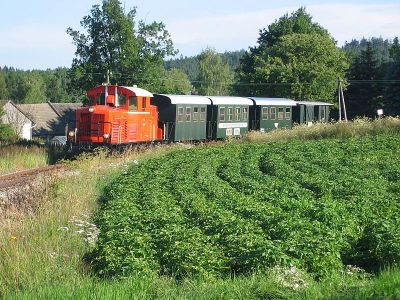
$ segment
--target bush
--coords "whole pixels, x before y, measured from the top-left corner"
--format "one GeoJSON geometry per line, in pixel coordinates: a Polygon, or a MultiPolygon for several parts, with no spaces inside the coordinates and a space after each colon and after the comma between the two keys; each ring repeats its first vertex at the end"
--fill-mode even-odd
{"type": "Polygon", "coordinates": [[[18,138],[15,132],[11,126],[7,124],[0,124],[0,142],[3,143],[8,143],[15,142],[17,139],[18,138]]]}

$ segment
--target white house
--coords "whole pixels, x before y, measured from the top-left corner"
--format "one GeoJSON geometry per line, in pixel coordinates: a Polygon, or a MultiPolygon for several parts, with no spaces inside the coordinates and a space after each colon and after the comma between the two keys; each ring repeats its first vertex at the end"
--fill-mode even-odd
{"type": "Polygon", "coordinates": [[[28,140],[32,140],[32,129],[35,125],[32,119],[24,112],[14,103],[10,100],[0,100],[0,108],[2,108],[5,114],[0,118],[0,123],[6,124],[10,124],[20,138],[28,140]]]}

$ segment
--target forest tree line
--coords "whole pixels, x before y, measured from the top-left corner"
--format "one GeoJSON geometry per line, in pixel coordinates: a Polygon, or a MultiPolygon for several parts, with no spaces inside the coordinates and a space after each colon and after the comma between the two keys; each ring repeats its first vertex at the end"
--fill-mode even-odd
{"type": "Polygon", "coordinates": [[[154,22],[146,25],[143,21],[136,22],[136,9],[125,13],[119,0],[104,0],[102,4],[93,6],[89,15],[82,19],[81,24],[87,33],[82,33],[71,28],[67,30],[76,46],[75,57],[70,68],[25,71],[9,67],[0,67],[0,99],[10,99],[18,103],[59,102],[78,102],[84,99],[85,90],[92,86],[105,82],[107,70],[111,71],[111,82],[126,85],[136,84],[155,93],[160,93],[286,97],[298,100],[318,100],[336,103],[337,78],[343,80],[347,105],[350,116],[373,116],[378,108],[383,108],[387,114],[400,114],[400,48],[398,38],[391,40],[378,37],[347,42],[340,49],[329,32],[313,20],[303,7],[290,14],[286,14],[260,31],[257,45],[246,50],[218,53],[212,48],[204,49],[198,56],[166,59],[177,54],[169,34],[163,23],[154,22]],[[105,27],[107,34],[100,33],[105,27]]]}

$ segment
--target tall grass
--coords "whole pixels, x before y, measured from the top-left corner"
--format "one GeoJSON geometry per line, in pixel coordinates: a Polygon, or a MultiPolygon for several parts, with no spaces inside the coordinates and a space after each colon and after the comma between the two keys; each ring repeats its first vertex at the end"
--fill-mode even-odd
{"type": "Polygon", "coordinates": [[[143,153],[135,150],[110,157],[106,151],[98,151],[95,155],[89,154],[83,154],[76,160],[69,163],[71,170],[55,181],[50,189],[45,194],[35,194],[36,199],[30,200],[41,203],[34,213],[28,214],[14,212],[6,218],[0,218],[0,299],[2,294],[15,290],[29,289],[49,283],[74,282],[79,279],[83,279],[87,274],[82,260],[83,254],[89,250],[91,246],[89,238],[94,232],[94,228],[90,226],[90,218],[104,187],[114,180],[116,176],[120,175],[130,163],[140,162],[150,156],[161,155],[165,152],[172,151],[175,147],[153,149],[143,153]]]}
{"type": "MultiPolygon", "coordinates": [[[[298,289],[293,285],[287,285],[278,274],[255,274],[250,276],[230,279],[189,279],[183,282],[177,282],[170,278],[160,277],[135,277],[122,281],[100,281],[91,277],[82,260],[83,255],[92,248],[91,238],[95,233],[95,228],[91,226],[91,216],[97,208],[97,202],[104,188],[124,172],[131,163],[143,163],[147,158],[179,150],[180,146],[171,147],[157,147],[148,151],[134,149],[118,155],[109,155],[104,151],[98,151],[96,155],[84,154],[74,161],[69,163],[71,171],[64,174],[62,178],[55,180],[50,189],[41,194],[35,194],[33,200],[41,202],[35,212],[29,214],[16,211],[10,216],[0,218],[0,298],[11,299],[162,299],[377,299],[399,299],[400,270],[388,270],[375,279],[362,278],[355,274],[333,274],[331,278],[319,283],[305,277],[306,287],[298,289]]],[[[398,132],[400,127],[400,119],[384,119],[371,122],[360,120],[350,124],[319,125],[311,128],[295,127],[293,131],[279,130],[266,134],[251,133],[247,139],[260,141],[287,140],[297,138],[320,138],[332,136],[336,137],[354,135],[376,134],[389,131],[398,132]]],[[[14,167],[26,159],[26,152],[38,151],[38,160],[47,165],[47,153],[40,149],[15,149],[15,158],[10,158],[14,167]]],[[[3,159],[3,152],[0,152],[0,166],[3,159]]]]}
{"type": "Polygon", "coordinates": [[[65,158],[68,154],[65,147],[57,145],[44,145],[34,141],[20,141],[14,144],[0,145],[0,174],[4,174],[44,166],[55,163],[61,159],[65,158]]]}
{"type": "Polygon", "coordinates": [[[291,129],[277,129],[266,133],[262,133],[257,131],[251,132],[247,135],[246,140],[253,142],[263,142],[286,141],[297,139],[304,140],[312,139],[335,138],[341,138],[360,137],[370,135],[375,135],[387,133],[400,133],[400,118],[386,117],[388,118],[377,119],[373,120],[365,118],[347,122],[341,122],[328,124],[324,123],[319,123],[309,127],[306,125],[301,125],[295,126],[291,129]]]}
{"type": "Polygon", "coordinates": [[[211,280],[206,278],[190,279],[180,283],[168,277],[147,276],[149,277],[137,276],[120,281],[100,281],[88,277],[60,283],[52,283],[45,286],[36,287],[20,292],[11,292],[5,295],[4,299],[110,299],[198,299],[202,300],[217,299],[285,299],[303,300],[322,299],[352,299],[356,300],[367,299],[373,300],[378,299],[400,299],[400,269],[385,271],[375,278],[359,278],[355,275],[334,274],[331,278],[323,282],[308,282],[307,286],[299,289],[285,284],[279,274],[272,273],[266,274],[255,274],[244,277],[211,280]]]}
{"type": "Polygon", "coordinates": [[[37,146],[7,145],[9,146],[0,146],[0,174],[4,174],[9,173],[16,171],[34,168],[47,165],[49,162],[47,149],[43,147],[37,146]]]}

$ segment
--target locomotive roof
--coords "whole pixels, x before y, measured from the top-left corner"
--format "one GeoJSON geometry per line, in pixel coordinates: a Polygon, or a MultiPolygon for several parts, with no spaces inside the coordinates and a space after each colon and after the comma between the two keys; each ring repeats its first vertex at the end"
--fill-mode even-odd
{"type": "Polygon", "coordinates": [[[273,98],[255,97],[248,97],[253,100],[255,100],[254,101],[256,105],[269,106],[296,106],[297,104],[297,102],[291,99],[285,98],[273,98]]]}
{"type": "Polygon", "coordinates": [[[135,87],[120,86],[120,88],[124,88],[134,93],[135,93],[136,96],[147,97],[153,97],[153,94],[146,90],[141,88],[135,87]]]}
{"type": "Polygon", "coordinates": [[[253,101],[248,98],[240,97],[220,96],[209,96],[208,98],[211,100],[213,105],[253,105],[253,101]]]}
{"type": "MultiPolygon", "coordinates": [[[[131,86],[122,86],[112,85],[108,85],[109,92],[115,89],[116,88],[119,90],[126,90],[132,92],[137,96],[144,97],[153,97],[153,94],[146,90],[135,86],[129,87],[131,86]]],[[[104,91],[107,87],[107,85],[99,85],[88,90],[87,92],[88,94],[93,93],[97,93],[100,91],[104,91]]]]}
{"type": "Polygon", "coordinates": [[[325,102],[311,101],[296,101],[297,105],[301,105],[316,106],[333,106],[333,104],[325,102]]]}
{"type": "Polygon", "coordinates": [[[202,96],[194,95],[178,95],[160,94],[154,94],[157,96],[161,96],[165,97],[170,100],[171,104],[199,104],[210,105],[211,103],[210,99],[206,97],[202,96]]]}

